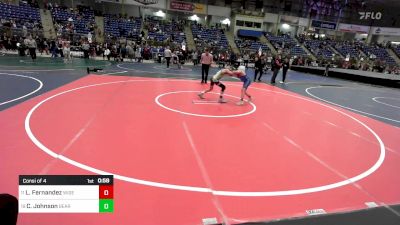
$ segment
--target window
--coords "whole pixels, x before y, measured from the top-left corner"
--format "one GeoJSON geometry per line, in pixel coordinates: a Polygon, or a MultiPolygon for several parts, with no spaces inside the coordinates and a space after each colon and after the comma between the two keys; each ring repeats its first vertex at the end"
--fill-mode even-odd
{"type": "Polygon", "coordinates": [[[254,28],[261,28],[261,23],[254,22],[254,28]]]}
{"type": "Polygon", "coordinates": [[[244,26],[244,21],[237,20],[236,23],[237,26],[244,26]]]}
{"type": "Polygon", "coordinates": [[[245,27],[253,27],[253,22],[247,21],[245,21],[245,27]]]}

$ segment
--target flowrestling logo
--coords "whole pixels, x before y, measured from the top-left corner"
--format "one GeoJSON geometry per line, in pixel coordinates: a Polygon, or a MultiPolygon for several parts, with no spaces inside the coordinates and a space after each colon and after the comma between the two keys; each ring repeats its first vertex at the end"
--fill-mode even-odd
{"type": "Polygon", "coordinates": [[[380,20],[382,17],[382,13],[380,12],[359,12],[360,18],[358,19],[362,20],[366,20],[370,19],[375,20],[380,20]]]}

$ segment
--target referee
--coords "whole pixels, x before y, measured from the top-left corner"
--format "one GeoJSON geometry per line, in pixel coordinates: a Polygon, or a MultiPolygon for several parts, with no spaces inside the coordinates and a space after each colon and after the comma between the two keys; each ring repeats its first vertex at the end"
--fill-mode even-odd
{"type": "Polygon", "coordinates": [[[208,49],[205,49],[205,52],[201,55],[202,73],[202,79],[201,83],[203,83],[207,84],[209,70],[211,63],[212,65],[213,59],[213,55],[209,53],[208,49]]]}

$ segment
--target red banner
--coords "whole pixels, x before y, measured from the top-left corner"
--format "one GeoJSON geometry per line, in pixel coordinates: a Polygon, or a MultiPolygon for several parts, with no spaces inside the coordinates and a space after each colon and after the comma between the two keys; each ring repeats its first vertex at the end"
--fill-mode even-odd
{"type": "Polygon", "coordinates": [[[170,4],[170,9],[173,10],[185,11],[190,12],[202,14],[206,14],[206,5],[197,3],[192,3],[176,1],[171,1],[170,4]]]}
{"type": "Polygon", "coordinates": [[[181,2],[171,1],[170,4],[170,9],[186,11],[194,11],[195,7],[193,3],[181,2]]]}

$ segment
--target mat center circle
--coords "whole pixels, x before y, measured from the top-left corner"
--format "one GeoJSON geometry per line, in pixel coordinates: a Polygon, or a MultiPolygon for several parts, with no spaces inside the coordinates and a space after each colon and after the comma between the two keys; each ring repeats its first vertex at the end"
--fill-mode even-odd
{"type": "Polygon", "coordinates": [[[250,102],[246,102],[246,104],[242,106],[239,106],[234,103],[241,99],[239,97],[227,94],[224,94],[224,99],[228,102],[224,103],[219,103],[219,93],[214,92],[210,92],[205,95],[207,95],[205,99],[201,99],[196,95],[200,92],[196,91],[172,91],[174,92],[169,92],[158,95],[155,99],[156,104],[163,108],[173,112],[180,113],[186,115],[201,117],[220,118],[226,118],[246,116],[255,112],[257,107],[254,103],[250,102]]]}

